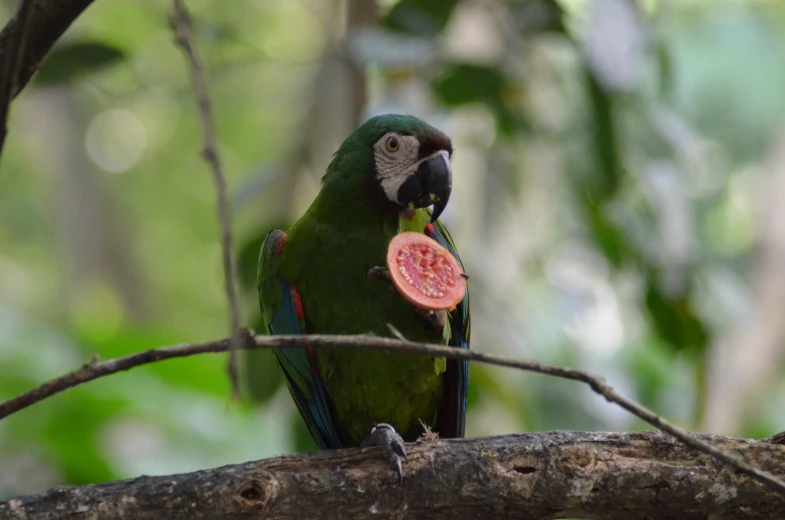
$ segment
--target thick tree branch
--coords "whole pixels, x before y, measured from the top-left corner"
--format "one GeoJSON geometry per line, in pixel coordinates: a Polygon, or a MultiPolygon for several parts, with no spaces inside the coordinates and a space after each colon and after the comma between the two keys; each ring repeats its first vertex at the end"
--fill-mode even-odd
{"type": "MultiPolygon", "coordinates": [[[[0,155],[2,152],[7,134],[7,123],[10,106],[17,84],[27,41],[34,4],[33,0],[22,0],[19,9],[12,20],[18,28],[13,35],[9,36],[7,40],[0,40],[0,45],[6,45],[9,51],[5,53],[4,61],[0,62],[2,73],[0,84],[0,155]]],[[[1,38],[5,31],[0,34],[1,38]]]]}
{"type": "MultiPolygon", "coordinates": [[[[600,377],[578,370],[541,363],[511,359],[500,356],[436,345],[425,345],[402,340],[363,335],[353,336],[321,335],[277,336],[248,336],[244,334],[236,334],[238,348],[244,349],[265,348],[340,348],[365,349],[468,360],[482,363],[519,369],[582,382],[588,385],[597,393],[650,424],[670,434],[692,448],[712,456],[785,495],[785,481],[751,464],[736,452],[722,451],[667,421],[641,405],[620,395],[600,377]],[[248,341],[239,341],[240,337],[248,341]]],[[[42,400],[56,393],[88,381],[137,366],[167,359],[205,353],[225,352],[232,348],[233,338],[159,348],[100,363],[96,359],[73,372],[60,377],[17,397],[0,404],[0,419],[42,400]]]]}
{"type": "MultiPolygon", "coordinates": [[[[659,431],[635,433],[551,432],[409,444],[406,486],[400,487],[394,474],[374,449],[335,450],[275,458],[179,475],[148,477],[99,485],[58,488],[39,495],[18,498],[0,504],[0,518],[35,520],[70,518],[154,519],[167,518],[211,519],[342,518],[485,518],[548,519],[570,517],[622,520],[633,518],[690,520],[695,519],[785,518],[785,498],[708,457],[689,449],[659,431]]],[[[721,451],[733,451],[770,470],[785,474],[785,447],[756,441],[692,434],[721,451]]]]}
{"type": "Polygon", "coordinates": [[[20,3],[19,11],[12,17],[0,33],[0,63],[6,63],[18,50],[14,42],[19,41],[21,32],[26,31],[24,51],[18,69],[18,74],[15,84],[10,93],[11,100],[26,86],[53,45],[63,34],[77,17],[91,4],[94,0],[59,0],[55,1],[25,0],[20,3]],[[30,9],[29,17],[22,15],[28,4],[30,9]],[[22,18],[28,18],[26,23],[22,18]]]}
{"type": "Polygon", "coordinates": [[[173,10],[170,19],[176,42],[182,49],[188,61],[191,78],[201,118],[203,133],[202,155],[211,168],[216,193],[218,214],[221,237],[225,289],[230,311],[230,332],[233,336],[228,367],[228,371],[234,395],[239,397],[239,380],[237,364],[237,353],[238,335],[241,325],[241,318],[236,286],[235,266],[233,256],[231,224],[226,178],[219,153],[212,109],[205,73],[194,43],[191,21],[183,0],[173,0],[173,10]]]}
{"type": "Polygon", "coordinates": [[[58,0],[54,1],[22,0],[17,12],[0,32],[0,69],[3,73],[0,83],[0,153],[3,146],[6,133],[6,119],[10,102],[26,86],[44,58],[55,43],[78,16],[91,4],[93,0],[58,0]]]}

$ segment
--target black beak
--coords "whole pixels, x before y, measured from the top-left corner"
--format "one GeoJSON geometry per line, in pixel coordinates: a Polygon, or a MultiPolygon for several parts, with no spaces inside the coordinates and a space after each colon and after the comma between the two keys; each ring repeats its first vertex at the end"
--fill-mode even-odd
{"type": "Polygon", "coordinates": [[[415,175],[410,176],[401,186],[397,195],[397,202],[404,207],[410,206],[420,208],[433,204],[433,210],[431,218],[431,222],[435,221],[445,209],[449,200],[452,184],[451,169],[447,153],[442,152],[420,163],[415,175]]]}

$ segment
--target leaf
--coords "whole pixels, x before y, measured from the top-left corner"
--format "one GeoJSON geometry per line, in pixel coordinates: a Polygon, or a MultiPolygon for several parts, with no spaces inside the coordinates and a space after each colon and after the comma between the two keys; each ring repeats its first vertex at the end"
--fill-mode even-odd
{"type": "Polygon", "coordinates": [[[590,188],[592,192],[592,197],[605,201],[613,196],[619,186],[622,166],[618,146],[615,106],[613,97],[601,87],[592,73],[587,70],[587,84],[593,128],[592,138],[593,138],[592,148],[595,154],[595,182],[590,188]]]}
{"type": "Polygon", "coordinates": [[[515,131],[529,128],[516,101],[520,98],[519,91],[521,87],[508,80],[498,68],[469,64],[454,64],[446,72],[432,81],[431,88],[436,98],[443,104],[447,106],[455,106],[474,103],[483,103],[492,111],[495,117],[499,131],[504,135],[511,136],[515,131]]]}
{"type": "Polygon", "coordinates": [[[616,268],[620,268],[626,258],[635,256],[629,249],[619,228],[608,220],[600,205],[584,191],[582,200],[590,232],[595,244],[600,250],[608,261],[616,268]]]}
{"type": "Polygon", "coordinates": [[[448,20],[458,2],[457,0],[400,0],[388,13],[382,24],[387,28],[427,38],[433,38],[446,27],[448,20]]]}
{"type": "Polygon", "coordinates": [[[432,88],[435,94],[443,104],[450,106],[486,101],[490,99],[499,99],[504,85],[504,80],[499,70],[491,67],[468,64],[459,64],[452,67],[444,74],[432,82],[432,88]]]}
{"type": "Polygon", "coordinates": [[[124,52],[117,48],[102,43],[90,42],[75,43],[63,45],[53,50],[43,63],[36,76],[35,80],[38,85],[54,85],[68,83],[78,78],[115,64],[125,58],[124,52]]]}
{"type": "Polygon", "coordinates": [[[659,336],[678,351],[688,350],[699,353],[703,353],[708,343],[709,335],[704,325],[693,309],[693,305],[688,288],[683,288],[682,294],[674,296],[666,295],[659,287],[656,280],[656,270],[649,268],[648,281],[645,298],[645,304],[653,325],[659,336]]]}

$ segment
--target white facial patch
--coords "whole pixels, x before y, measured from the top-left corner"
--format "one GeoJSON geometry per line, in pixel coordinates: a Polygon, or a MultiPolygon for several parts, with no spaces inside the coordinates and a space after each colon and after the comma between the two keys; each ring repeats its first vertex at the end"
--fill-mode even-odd
{"type": "Polygon", "coordinates": [[[386,196],[391,201],[396,202],[399,189],[409,176],[415,173],[419,163],[418,158],[419,142],[414,136],[402,135],[392,132],[386,134],[374,144],[374,157],[377,177],[386,196]],[[395,148],[392,144],[397,144],[397,151],[395,148]],[[389,142],[392,138],[394,143],[389,142]]]}

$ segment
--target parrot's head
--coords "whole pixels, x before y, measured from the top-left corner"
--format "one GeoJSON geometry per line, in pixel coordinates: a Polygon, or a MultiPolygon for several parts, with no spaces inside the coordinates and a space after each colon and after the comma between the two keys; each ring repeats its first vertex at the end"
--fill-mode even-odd
{"type": "Polygon", "coordinates": [[[442,132],[413,116],[388,114],[371,118],[361,125],[344,143],[336,154],[336,159],[345,156],[351,156],[353,161],[363,164],[362,180],[370,190],[371,196],[383,206],[404,209],[422,208],[433,205],[432,221],[436,220],[447,206],[452,186],[451,162],[452,148],[450,139],[442,132]]]}

